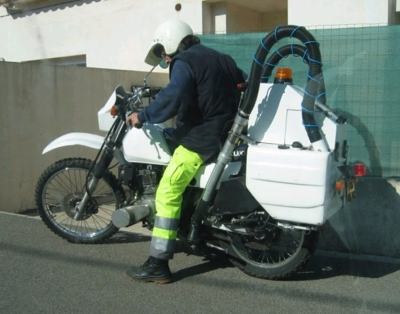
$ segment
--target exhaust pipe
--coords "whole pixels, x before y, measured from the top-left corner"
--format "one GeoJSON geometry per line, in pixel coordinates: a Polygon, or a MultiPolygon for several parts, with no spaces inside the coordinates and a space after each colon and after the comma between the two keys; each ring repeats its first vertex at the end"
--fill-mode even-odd
{"type": "Polygon", "coordinates": [[[148,204],[143,204],[139,205],[134,205],[118,209],[112,215],[112,222],[117,228],[121,228],[130,226],[135,224],[150,215],[151,209],[148,204]]]}

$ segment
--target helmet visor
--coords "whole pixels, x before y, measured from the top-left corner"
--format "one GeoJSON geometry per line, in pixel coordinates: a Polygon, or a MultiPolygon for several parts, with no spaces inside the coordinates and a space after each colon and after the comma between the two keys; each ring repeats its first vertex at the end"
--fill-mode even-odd
{"type": "Polygon", "coordinates": [[[164,47],[159,43],[155,43],[157,44],[153,44],[150,48],[145,59],[145,62],[150,65],[153,66],[155,66],[159,64],[162,60],[162,56],[164,51],[164,47]]]}

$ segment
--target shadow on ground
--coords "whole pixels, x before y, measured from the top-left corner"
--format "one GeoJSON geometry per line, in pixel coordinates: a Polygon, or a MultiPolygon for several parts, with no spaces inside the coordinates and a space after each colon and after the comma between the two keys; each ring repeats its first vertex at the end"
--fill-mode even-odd
{"type": "Polygon", "coordinates": [[[333,277],[342,276],[364,277],[369,278],[379,278],[395,272],[400,269],[400,263],[368,260],[359,258],[352,258],[352,256],[337,257],[314,255],[302,270],[294,274],[289,280],[316,280],[333,277]]]}
{"type": "Polygon", "coordinates": [[[102,244],[120,244],[129,243],[146,242],[151,240],[151,236],[144,235],[137,233],[128,232],[122,231],[120,231],[114,235],[109,239],[108,239],[101,243],[102,244]]]}
{"type": "Polygon", "coordinates": [[[377,177],[362,178],[357,185],[357,192],[356,199],[349,203],[340,211],[330,218],[326,224],[322,227],[320,235],[318,248],[322,250],[349,253],[357,255],[369,255],[382,256],[394,258],[400,258],[400,239],[399,234],[400,212],[400,196],[395,186],[400,185],[400,179],[393,178],[389,180],[377,177]]]}

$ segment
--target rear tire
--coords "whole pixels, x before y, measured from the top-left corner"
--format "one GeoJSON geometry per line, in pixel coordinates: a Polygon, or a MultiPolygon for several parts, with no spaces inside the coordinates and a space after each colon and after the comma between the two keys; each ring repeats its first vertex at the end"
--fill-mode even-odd
{"type": "Polygon", "coordinates": [[[36,202],[41,218],[48,227],[55,233],[71,242],[78,243],[100,243],[111,236],[119,230],[112,223],[111,214],[120,207],[124,199],[124,194],[115,177],[111,172],[107,170],[99,181],[85,209],[81,219],[74,219],[75,208],[76,204],[80,201],[86,190],[85,185],[87,175],[92,165],[92,161],[80,158],[68,158],[56,162],[47,168],[40,177],[38,181],[35,193],[36,202]]]}
{"type": "Polygon", "coordinates": [[[260,278],[274,280],[285,279],[303,267],[309,259],[315,249],[319,233],[299,230],[285,230],[277,228],[279,234],[274,236],[272,240],[258,240],[254,238],[236,234],[231,236],[232,241],[230,248],[233,256],[230,261],[237,267],[248,275],[260,278]]]}

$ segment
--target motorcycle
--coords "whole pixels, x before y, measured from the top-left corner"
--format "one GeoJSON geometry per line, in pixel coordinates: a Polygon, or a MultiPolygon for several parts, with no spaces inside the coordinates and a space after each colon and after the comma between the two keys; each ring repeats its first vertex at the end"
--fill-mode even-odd
{"type": "MultiPolygon", "coordinates": [[[[344,135],[345,119],[337,115],[325,105],[325,94],[318,43],[304,27],[284,26],[277,28],[262,40],[254,58],[246,89],[242,88],[242,95],[234,123],[217,160],[202,167],[184,193],[178,237],[184,242],[190,235],[190,223],[202,223],[202,241],[209,249],[223,251],[237,267],[249,275],[267,279],[283,279],[301,268],[313,253],[321,226],[350,199],[354,198],[355,178],[365,174],[365,166],[357,164],[354,170],[348,163],[348,144],[344,135]],[[293,84],[288,70],[278,69],[274,83],[267,82],[278,62],[289,54],[301,56],[310,69],[306,89],[302,89],[293,84]],[[285,37],[298,38],[305,45],[291,44],[279,48],[265,61],[270,49],[276,42],[285,37]]],[[[107,102],[98,112],[99,129],[107,132],[106,137],[84,133],[69,133],[54,140],[44,149],[43,154],[58,148],[73,145],[82,145],[99,151],[93,161],[74,157],[60,160],[49,166],[40,177],[36,189],[36,202],[42,220],[56,234],[74,243],[100,243],[111,237],[121,228],[142,222],[143,226],[152,229],[155,215],[155,193],[164,169],[170,160],[172,151],[164,133],[167,124],[144,124],[141,129],[127,127],[125,120],[130,113],[140,111],[159,91],[147,85],[145,79],[145,85],[127,92],[120,86],[115,89],[107,102]]]]}

